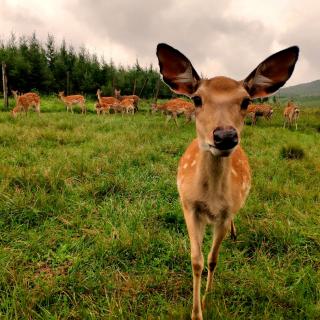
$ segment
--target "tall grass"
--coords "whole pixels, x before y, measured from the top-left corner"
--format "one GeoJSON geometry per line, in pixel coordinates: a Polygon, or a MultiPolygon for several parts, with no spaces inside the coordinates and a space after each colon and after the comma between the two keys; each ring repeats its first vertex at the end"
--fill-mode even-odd
{"type": "MultiPolygon", "coordinates": [[[[0,319],[187,319],[190,314],[192,291],[192,278],[189,253],[189,243],[176,189],[175,175],[178,160],[195,134],[194,124],[183,125],[184,119],[179,119],[179,129],[171,122],[165,129],[162,115],[149,115],[147,104],[141,106],[141,111],[132,118],[115,115],[99,117],[90,112],[87,116],[66,113],[61,103],[54,98],[42,100],[42,110],[46,111],[39,117],[33,113],[13,119],[6,112],[0,115],[0,319]]],[[[320,319],[320,240],[319,225],[320,179],[319,120],[316,108],[302,110],[298,131],[283,129],[280,109],[275,111],[275,117],[270,123],[259,119],[257,127],[245,126],[241,143],[248,154],[253,174],[253,187],[246,205],[235,219],[239,235],[236,244],[228,238],[223,243],[214,286],[205,315],[205,319],[320,319]],[[299,144],[305,156],[299,160],[279,156],[283,147],[299,144]]],[[[206,253],[211,243],[211,236],[209,231],[204,241],[206,253]]]]}

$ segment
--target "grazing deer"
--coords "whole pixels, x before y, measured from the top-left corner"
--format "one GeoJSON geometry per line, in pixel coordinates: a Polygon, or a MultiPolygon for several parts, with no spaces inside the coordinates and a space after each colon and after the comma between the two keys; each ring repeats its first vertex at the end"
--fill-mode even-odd
{"type": "Polygon", "coordinates": [[[16,101],[16,105],[13,109],[12,112],[12,116],[14,117],[20,112],[24,111],[27,116],[27,114],[28,110],[32,107],[34,107],[36,112],[40,115],[40,98],[38,94],[30,92],[22,95],[18,95],[17,91],[12,90],[12,93],[16,101]]]}
{"type": "Polygon", "coordinates": [[[64,95],[64,91],[60,91],[58,95],[67,108],[67,112],[69,112],[69,108],[72,113],[73,113],[73,105],[79,105],[81,109],[81,113],[84,114],[86,114],[85,98],[81,95],[72,95],[66,96],[64,95]]]}
{"type": "Polygon", "coordinates": [[[173,118],[177,126],[178,126],[177,117],[179,114],[184,114],[186,118],[186,123],[190,122],[194,116],[195,110],[194,104],[190,102],[184,100],[180,98],[175,98],[177,99],[172,99],[162,104],[159,104],[155,103],[151,105],[151,109],[152,113],[156,112],[157,111],[162,111],[167,116],[166,121],[166,126],[170,119],[173,118]]]}
{"type": "Polygon", "coordinates": [[[298,107],[291,101],[289,101],[285,109],[283,114],[285,119],[284,122],[284,127],[285,129],[287,123],[289,128],[292,124],[296,124],[295,125],[297,131],[297,122],[299,115],[300,111],[298,107]]]}
{"type": "Polygon", "coordinates": [[[120,107],[122,108],[122,113],[125,113],[134,115],[135,106],[134,105],[134,99],[128,98],[127,99],[123,99],[120,103],[120,107]]]}
{"type": "Polygon", "coordinates": [[[110,113],[110,110],[112,106],[111,104],[96,102],[94,106],[97,113],[97,115],[108,113],[110,113]]]}
{"type": "Polygon", "coordinates": [[[202,253],[202,243],[206,224],[213,225],[214,233],[212,246],[208,256],[208,275],[205,293],[202,301],[204,308],[206,295],[211,290],[213,275],[217,264],[220,245],[229,229],[232,237],[236,238],[236,230],[233,222],[234,216],[244,204],[250,188],[251,180],[250,168],[246,154],[240,146],[240,133],[243,127],[245,115],[251,99],[266,96],[278,90],[290,77],[298,58],[299,48],[294,46],[272,55],[261,63],[243,81],[237,81],[230,78],[220,76],[209,79],[201,79],[188,59],[177,50],[166,44],[157,44],[157,55],[163,80],[175,93],[187,95],[193,99],[196,109],[195,113],[197,138],[189,145],[179,162],[177,178],[177,184],[191,245],[191,258],[193,274],[193,302],[192,319],[202,319],[202,309],[200,301],[201,281],[201,276],[204,265],[204,259],[202,253]]]}
{"type": "Polygon", "coordinates": [[[140,98],[136,95],[131,95],[121,96],[121,90],[119,90],[115,89],[114,93],[115,97],[116,98],[121,101],[125,99],[129,98],[134,100],[134,105],[135,111],[138,111],[138,105],[140,98]]]}
{"type": "Polygon", "coordinates": [[[247,113],[247,117],[250,118],[251,118],[251,124],[254,125],[255,125],[258,117],[263,117],[268,120],[270,120],[273,114],[273,110],[271,106],[266,104],[251,104],[248,106],[247,113]]]}

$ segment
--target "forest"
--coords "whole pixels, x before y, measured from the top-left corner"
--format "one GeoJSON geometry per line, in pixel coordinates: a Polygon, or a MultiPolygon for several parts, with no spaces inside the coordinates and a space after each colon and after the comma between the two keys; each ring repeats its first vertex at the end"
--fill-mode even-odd
{"type": "Polygon", "coordinates": [[[108,62],[103,58],[89,52],[85,47],[75,48],[64,40],[59,45],[52,34],[48,34],[47,39],[44,44],[38,39],[35,32],[30,37],[24,36],[17,37],[13,32],[8,40],[0,39],[0,62],[6,63],[6,70],[8,78],[8,86],[9,90],[17,90],[20,92],[27,92],[31,91],[46,95],[56,93],[63,90],[68,94],[79,93],[91,96],[95,95],[97,88],[101,88],[104,95],[113,95],[114,88],[121,89],[121,94],[136,94],[143,98],[150,98],[154,96],[159,84],[159,98],[170,98],[172,94],[167,87],[159,82],[159,73],[153,65],[146,67],[142,67],[137,60],[134,66],[115,65],[112,59],[108,62]]]}

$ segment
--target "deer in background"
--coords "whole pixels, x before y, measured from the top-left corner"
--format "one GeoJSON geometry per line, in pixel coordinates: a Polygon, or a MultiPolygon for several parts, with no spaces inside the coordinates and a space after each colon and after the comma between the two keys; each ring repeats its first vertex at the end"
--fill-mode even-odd
{"type": "Polygon", "coordinates": [[[117,98],[109,96],[110,97],[103,97],[101,96],[102,92],[100,89],[97,89],[97,93],[96,94],[98,98],[99,103],[101,104],[106,103],[111,105],[115,105],[119,104],[120,101],[117,98]]]}
{"type": "Polygon", "coordinates": [[[107,97],[102,97],[101,95],[102,93],[100,89],[98,89],[96,94],[98,98],[99,104],[104,106],[109,105],[109,110],[113,110],[116,113],[123,113],[123,108],[120,104],[120,100],[117,99],[117,98],[109,96],[107,97]]]}
{"type": "Polygon", "coordinates": [[[284,115],[284,129],[288,123],[288,127],[291,127],[294,123],[297,131],[297,122],[300,112],[300,111],[296,104],[295,104],[291,101],[289,101],[286,107],[285,107],[283,115],[284,115]]]}
{"type": "Polygon", "coordinates": [[[248,106],[247,113],[247,117],[250,118],[251,118],[251,124],[254,125],[255,125],[258,117],[263,117],[267,120],[270,120],[273,114],[273,109],[270,105],[266,104],[251,104],[248,106]]]}
{"type": "Polygon", "coordinates": [[[69,109],[73,114],[73,105],[79,105],[81,109],[81,113],[84,114],[86,114],[85,98],[81,95],[72,95],[66,96],[64,95],[64,91],[60,91],[58,95],[63,103],[64,103],[67,109],[67,112],[69,112],[69,109]]]}
{"type": "Polygon", "coordinates": [[[110,112],[111,106],[112,108],[111,104],[96,102],[94,105],[94,107],[96,111],[97,115],[108,113],[109,114],[110,112]]]}
{"type": "Polygon", "coordinates": [[[192,319],[203,320],[202,313],[207,293],[211,290],[213,275],[217,264],[220,245],[229,229],[233,238],[236,238],[236,230],[233,222],[234,216],[244,204],[250,189],[251,179],[250,169],[247,157],[240,145],[240,136],[250,99],[267,96],[280,88],[291,77],[300,50],[296,46],[285,49],[269,57],[261,63],[243,81],[237,81],[230,78],[220,76],[209,79],[201,79],[189,60],[179,51],[166,44],[158,44],[157,49],[157,55],[163,80],[175,93],[187,95],[193,99],[196,109],[195,114],[197,138],[190,144],[181,158],[178,165],[177,184],[184,215],[190,240],[193,277],[193,300],[192,319]],[[202,245],[206,224],[213,225],[214,233],[212,246],[208,256],[208,274],[207,283],[201,307],[200,293],[201,289],[201,276],[204,265],[204,260],[202,252],[202,245]]]}
{"type": "Polygon", "coordinates": [[[138,105],[140,98],[136,95],[129,95],[121,96],[121,90],[119,90],[115,89],[114,92],[115,98],[116,98],[121,101],[125,99],[133,99],[134,101],[134,105],[135,111],[138,111],[138,105]]]}
{"type": "Polygon", "coordinates": [[[156,112],[157,111],[161,111],[167,116],[166,121],[166,126],[170,119],[173,118],[177,126],[178,126],[177,117],[179,114],[184,114],[186,118],[186,123],[190,122],[194,116],[195,110],[194,104],[190,102],[184,100],[180,98],[175,98],[177,99],[172,99],[162,104],[159,104],[155,103],[151,105],[151,109],[152,113],[156,112]]]}
{"type": "Polygon", "coordinates": [[[120,103],[120,107],[122,108],[122,113],[125,113],[134,115],[135,106],[134,103],[134,99],[128,98],[127,99],[123,99],[120,103]]]}
{"type": "Polygon", "coordinates": [[[17,91],[12,90],[12,93],[16,101],[16,105],[13,109],[12,112],[12,116],[14,117],[20,112],[24,111],[27,116],[27,114],[28,110],[32,107],[34,107],[36,112],[40,115],[40,98],[38,94],[30,92],[19,96],[17,91]]]}

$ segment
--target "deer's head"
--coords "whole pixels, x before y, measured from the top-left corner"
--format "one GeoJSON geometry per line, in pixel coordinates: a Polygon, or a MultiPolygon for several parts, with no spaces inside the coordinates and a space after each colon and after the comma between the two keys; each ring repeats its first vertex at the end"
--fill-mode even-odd
{"type": "Polygon", "coordinates": [[[262,62],[243,80],[239,81],[226,77],[220,76],[209,79],[201,79],[189,60],[181,52],[166,44],[159,44],[157,47],[157,54],[161,73],[163,77],[163,81],[176,93],[186,95],[193,99],[196,109],[196,127],[199,144],[201,149],[210,151],[214,156],[229,156],[240,141],[240,133],[242,129],[248,105],[252,98],[263,97],[271,94],[283,86],[290,77],[294,69],[299,53],[299,48],[295,46],[286,49],[272,55],[262,62]]]}

